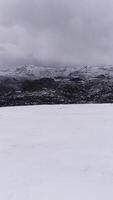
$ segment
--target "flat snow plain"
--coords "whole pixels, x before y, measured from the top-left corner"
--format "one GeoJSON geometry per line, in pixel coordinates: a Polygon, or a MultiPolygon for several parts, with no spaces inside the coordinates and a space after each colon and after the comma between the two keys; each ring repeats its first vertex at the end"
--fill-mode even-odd
{"type": "Polygon", "coordinates": [[[113,200],[113,105],[59,105],[54,106],[40,106],[0,108],[0,200],[113,200]]]}

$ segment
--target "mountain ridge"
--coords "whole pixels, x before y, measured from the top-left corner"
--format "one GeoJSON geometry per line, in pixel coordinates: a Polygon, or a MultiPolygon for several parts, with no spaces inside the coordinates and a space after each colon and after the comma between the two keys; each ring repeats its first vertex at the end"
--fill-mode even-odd
{"type": "Polygon", "coordinates": [[[80,66],[73,66],[69,67],[67,66],[57,67],[53,67],[49,66],[46,67],[42,65],[38,66],[34,65],[23,65],[21,66],[4,69],[4,68],[1,69],[0,67],[0,76],[8,77],[31,78],[44,78],[42,77],[50,78],[54,78],[60,76],[65,77],[70,75],[71,73],[71,76],[74,76],[74,72],[75,74],[79,73],[89,77],[94,77],[101,74],[106,75],[113,76],[113,67],[112,65],[98,66],[80,66]]]}
{"type": "Polygon", "coordinates": [[[5,106],[26,105],[49,104],[65,104],[98,103],[113,103],[113,66],[106,66],[94,67],[90,66],[72,67],[59,67],[61,68],[53,67],[49,67],[29,65],[24,65],[26,66],[21,66],[13,68],[3,69],[0,70],[0,106],[5,106]]]}

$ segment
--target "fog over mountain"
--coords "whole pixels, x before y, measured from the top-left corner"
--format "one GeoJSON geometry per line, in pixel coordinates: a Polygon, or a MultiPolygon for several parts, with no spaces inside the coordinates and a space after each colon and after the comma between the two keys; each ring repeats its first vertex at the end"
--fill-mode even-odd
{"type": "Polygon", "coordinates": [[[56,62],[92,64],[113,64],[113,0],[46,0],[0,0],[0,65],[15,65],[29,63],[33,64],[37,64],[39,61],[44,62],[56,62]]]}

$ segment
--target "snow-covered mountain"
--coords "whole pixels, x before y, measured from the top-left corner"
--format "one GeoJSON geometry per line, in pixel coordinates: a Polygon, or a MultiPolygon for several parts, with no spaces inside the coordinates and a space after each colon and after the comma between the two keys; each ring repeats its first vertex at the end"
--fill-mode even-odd
{"type": "Polygon", "coordinates": [[[61,68],[53,67],[36,66],[32,65],[24,65],[26,66],[21,66],[8,68],[4,68],[0,69],[0,76],[5,76],[20,77],[39,78],[46,77],[50,78],[58,76],[67,76],[72,72],[77,71],[77,69],[73,67],[59,67],[61,68]]]}
{"type": "Polygon", "coordinates": [[[113,76],[113,67],[112,65],[104,66],[71,66],[65,67],[67,66],[59,67],[51,67],[28,65],[22,65],[24,66],[12,67],[0,67],[0,76],[8,77],[12,77],[29,78],[41,78],[46,77],[50,78],[59,77],[67,77],[71,74],[73,77],[77,75],[77,73],[80,74],[82,74],[87,77],[93,77],[93,78],[99,75],[107,75],[111,77],[113,76]]]}
{"type": "Polygon", "coordinates": [[[26,105],[43,104],[58,104],[93,103],[113,103],[113,66],[78,66],[72,67],[74,66],[66,67],[67,66],[59,67],[38,66],[30,65],[25,66],[11,67],[12,68],[6,67],[0,67],[0,106],[26,105]]]}

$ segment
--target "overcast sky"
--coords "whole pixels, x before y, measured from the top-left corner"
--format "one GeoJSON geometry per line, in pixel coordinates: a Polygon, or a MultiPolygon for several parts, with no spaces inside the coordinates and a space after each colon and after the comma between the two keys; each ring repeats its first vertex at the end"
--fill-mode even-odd
{"type": "Polygon", "coordinates": [[[39,61],[49,61],[73,63],[92,64],[113,64],[113,0],[0,0],[0,64],[5,64],[9,65],[12,64],[35,63],[39,61]]]}

